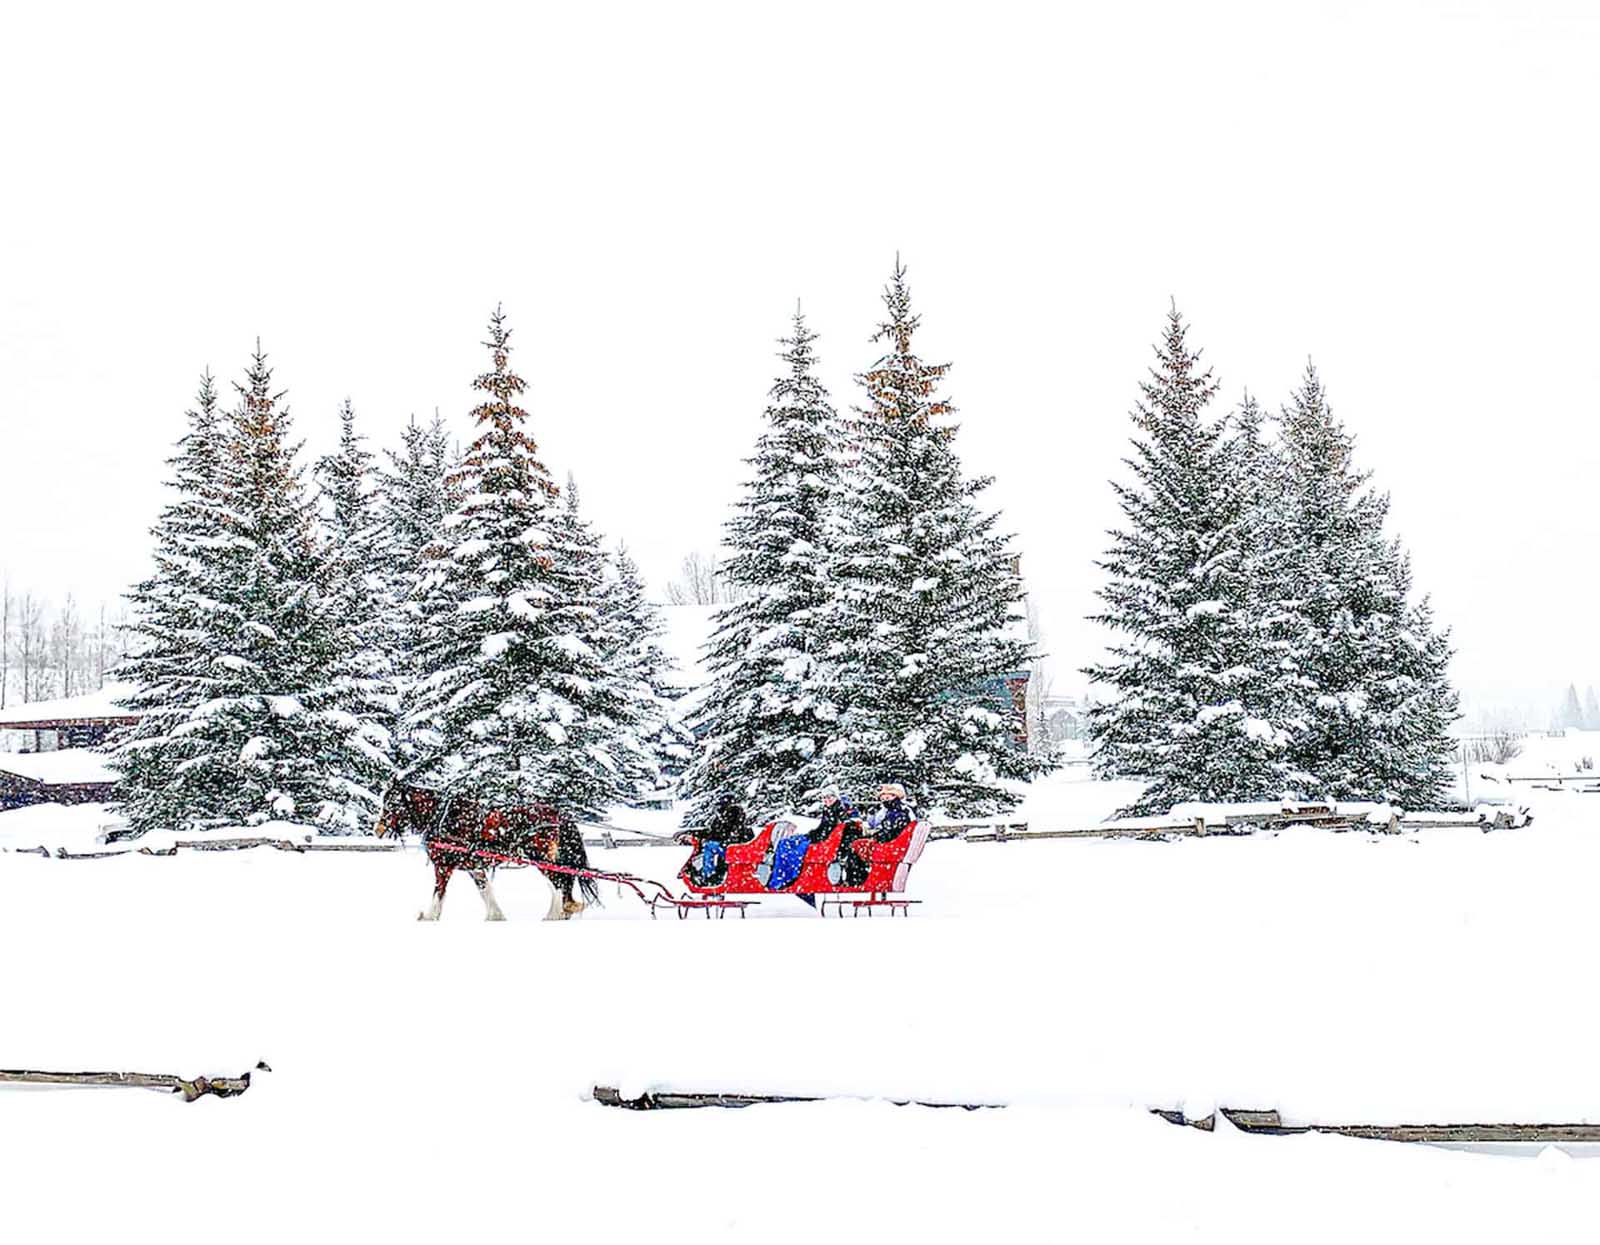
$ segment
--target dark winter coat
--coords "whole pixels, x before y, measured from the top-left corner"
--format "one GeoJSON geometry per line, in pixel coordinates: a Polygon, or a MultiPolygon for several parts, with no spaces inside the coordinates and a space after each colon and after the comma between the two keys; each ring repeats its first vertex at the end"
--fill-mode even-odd
{"type": "Polygon", "coordinates": [[[815,813],[819,823],[815,829],[807,832],[807,836],[813,844],[823,842],[839,824],[848,822],[857,821],[861,818],[861,813],[848,798],[840,798],[832,806],[822,805],[815,813]]]}
{"type": "Polygon", "coordinates": [[[869,831],[867,837],[881,843],[887,843],[899,836],[913,821],[911,810],[905,806],[904,801],[897,797],[884,802],[878,811],[868,821],[869,831]]]}
{"type": "Polygon", "coordinates": [[[748,843],[756,837],[756,832],[748,823],[748,819],[744,809],[736,803],[728,803],[715,813],[706,827],[697,833],[702,842],[715,841],[725,845],[748,843]]]}

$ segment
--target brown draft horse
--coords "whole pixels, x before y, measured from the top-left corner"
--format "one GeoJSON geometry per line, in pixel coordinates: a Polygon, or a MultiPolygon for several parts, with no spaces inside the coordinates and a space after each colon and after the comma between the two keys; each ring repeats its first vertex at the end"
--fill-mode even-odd
{"type": "MultiPolygon", "coordinates": [[[[578,824],[551,805],[540,802],[510,807],[495,807],[428,788],[396,783],[386,792],[375,831],[376,835],[419,833],[434,870],[435,882],[431,907],[417,918],[430,921],[439,919],[447,884],[458,867],[470,874],[485,902],[487,921],[506,920],[494,896],[490,882],[497,863],[472,856],[472,849],[580,870],[590,867],[578,824]]],[[[586,902],[574,899],[574,882],[586,901],[598,904],[598,894],[593,879],[564,872],[545,872],[554,889],[546,920],[569,919],[584,910],[586,902]]]]}

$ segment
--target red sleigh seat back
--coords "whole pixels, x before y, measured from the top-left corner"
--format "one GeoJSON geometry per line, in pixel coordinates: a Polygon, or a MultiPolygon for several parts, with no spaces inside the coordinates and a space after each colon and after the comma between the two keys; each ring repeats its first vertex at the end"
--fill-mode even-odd
{"type": "Polygon", "coordinates": [[[835,826],[826,838],[808,848],[799,876],[791,889],[796,892],[804,894],[828,893],[836,889],[835,884],[828,878],[828,866],[838,853],[845,822],[835,826]]]}
{"type": "Polygon", "coordinates": [[[729,893],[746,893],[757,892],[763,889],[755,871],[767,853],[772,839],[773,827],[770,823],[748,843],[727,845],[725,850],[728,867],[725,882],[716,889],[729,893]]]}
{"type": "Polygon", "coordinates": [[[723,881],[711,887],[697,885],[690,875],[689,865],[698,858],[704,843],[698,836],[692,836],[693,850],[689,859],[680,870],[679,877],[688,889],[697,893],[753,893],[763,890],[754,872],[764,857],[770,844],[773,828],[769,824],[749,843],[727,845],[724,850],[728,870],[723,881]]]}
{"type": "Polygon", "coordinates": [[[768,824],[749,843],[728,844],[725,849],[730,865],[734,863],[752,863],[759,862],[767,852],[773,836],[774,824],[768,824]]]}
{"type": "Polygon", "coordinates": [[[918,822],[913,824],[913,832],[905,855],[895,870],[890,890],[896,893],[904,891],[910,867],[920,856],[927,841],[931,823],[918,822]]]}
{"type": "Polygon", "coordinates": [[[921,839],[925,843],[926,833],[920,821],[913,821],[898,835],[887,843],[868,843],[865,857],[871,863],[864,889],[875,892],[885,892],[903,889],[905,880],[901,872],[913,847],[920,853],[919,830],[921,839]]]}

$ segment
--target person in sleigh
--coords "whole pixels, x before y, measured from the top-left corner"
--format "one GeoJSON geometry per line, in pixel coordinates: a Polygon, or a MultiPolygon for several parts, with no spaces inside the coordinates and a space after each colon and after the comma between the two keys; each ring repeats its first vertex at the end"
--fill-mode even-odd
{"type": "Polygon", "coordinates": [[[770,890],[782,890],[793,884],[799,877],[809,848],[826,840],[840,824],[858,821],[860,814],[851,798],[832,786],[822,789],[820,806],[814,814],[818,824],[812,830],[789,835],[774,841],[769,862],[764,862],[765,884],[770,890]]]}
{"type": "Polygon", "coordinates": [[[855,844],[862,841],[885,843],[893,841],[916,819],[907,802],[906,788],[898,782],[884,782],[879,789],[880,808],[866,819],[865,829],[859,821],[847,826],[841,841],[837,858],[843,865],[843,884],[847,886],[863,886],[871,868],[868,861],[855,850],[855,844]]]}
{"type": "Polygon", "coordinates": [[[699,841],[699,849],[687,866],[696,886],[715,886],[725,878],[727,873],[726,847],[731,844],[749,843],[757,836],[749,825],[746,813],[732,792],[724,791],[717,796],[710,819],[705,827],[678,836],[681,842],[692,837],[699,841]]]}

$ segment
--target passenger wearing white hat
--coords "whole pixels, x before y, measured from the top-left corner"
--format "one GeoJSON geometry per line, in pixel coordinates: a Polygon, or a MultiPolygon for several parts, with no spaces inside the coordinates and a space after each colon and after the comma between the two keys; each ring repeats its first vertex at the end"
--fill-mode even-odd
{"type": "Polygon", "coordinates": [[[880,809],[869,817],[868,824],[872,838],[880,842],[888,842],[902,832],[912,821],[911,811],[905,805],[906,789],[902,784],[895,782],[884,782],[879,788],[880,809]]]}
{"type": "Polygon", "coordinates": [[[912,813],[905,803],[907,790],[901,783],[884,781],[879,788],[880,809],[867,819],[865,832],[858,835],[846,835],[847,841],[841,841],[838,858],[844,860],[844,875],[847,885],[858,886],[863,884],[869,871],[868,863],[852,848],[855,842],[865,840],[887,843],[899,836],[913,821],[912,813]]]}

